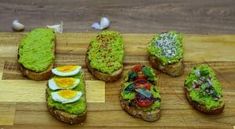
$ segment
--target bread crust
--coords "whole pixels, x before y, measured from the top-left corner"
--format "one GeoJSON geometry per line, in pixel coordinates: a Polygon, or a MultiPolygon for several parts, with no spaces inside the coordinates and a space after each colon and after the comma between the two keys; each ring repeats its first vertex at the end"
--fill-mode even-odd
{"type": "Polygon", "coordinates": [[[50,65],[48,69],[42,72],[35,72],[25,68],[22,64],[19,63],[19,68],[23,75],[26,76],[30,79],[38,81],[43,80],[48,80],[51,76],[52,75],[51,70],[53,68],[53,64],[50,65]]]}
{"type": "MultiPolygon", "coordinates": [[[[51,76],[52,74],[51,69],[52,69],[54,65],[54,60],[51,65],[44,71],[40,72],[36,72],[26,68],[20,63],[18,62],[19,66],[18,64],[20,70],[24,76],[28,77],[30,79],[38,81],[44,80],[48,80],[51,76]]],[[[54,48],[53,46],[52,50],[55,56],[56,42],[56,37],[53,42],[52,40],[53,44],[54,42],[54,48]]],[[[20,56],[19,55],[19,48],[18,51],[18,61],[19,59],[20,56]]]]}
{"type": "Polygon", "coordinates": [[[206,107],[205,106],[198,103],[192,100],[190,96],[189,97],[189,93],[187,89],[188,88],[184,88],[185,95],[187,99],[190,104],[190,105],[194,106],[192,107],[199,111],[206,114],[213,115],[219,114],[222,113],[225,106],[225,105],[223,102],[220,107],[213,109],[210,110],[206,109],[206,107]]]}
{"type": "Polygon", "coordinates": [[[109,74],[103,73],[91,67],[90,62],[88,58],[88,52],[90,48],[90,44],[89,46],[86,53],[85,62],[88,69],[93,76],[98,79],[108,82],[116,81],[116,80],[120,79],[123,71],[123,66],[119,69],[115,71],[111,74],[109,74]]]}
{"type": "Polygon", "coordinates": [[[160,109],[158,109],[150,111],[144,111],[133,106],[129,106],[129,102],[125,100],[124,101],[120,95],[120,104],[123,110],[125,110],[127,113],[136,118],[139,118],[149,122],[157,121],[160,117],[160,109]]]}
{"type": "Polygon", "coordinates": [[[179,60],[179,62],[171,64],[166,65],[162,65],[159,59],[156,57],[152,55],[149,55],[149,62],[153,68],[157,69],[171,76],[176,77],[182,75],[184,72],[184,68],[183,59],[179,60]]]}

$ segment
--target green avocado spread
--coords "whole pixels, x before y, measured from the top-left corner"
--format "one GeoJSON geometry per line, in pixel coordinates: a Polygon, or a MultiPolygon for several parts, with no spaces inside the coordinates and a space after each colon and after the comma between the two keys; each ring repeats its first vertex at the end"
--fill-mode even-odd
{"type": "Polygon", "coordinates": [[[54,45],[55,35],[52,29],[42,28],[38,28],[36,29],[35,29],[26,35],[21,41],[19,47],[19,63],[20,63],[26,68],[36,72],[40,72],[44,71],[50,66],[54,59],[54,50],[53,52],[54,45]]]}
{"type": "Polygon", "coordinates": [[[123,39],[121,35],[117,32],[113,31],[103,31],[97,35],[95,39],[94,39],[90,42],[90,46],[87,55],[88,53],[88,58],[90,62],[91,67],[101,72],[105,73],[110,74],[121,68],[123,65],[124,52],[123,39]]]}
{"type": "Polygon", "coordinates": [[[186,89],[188,90],[190,98],[194,101],[200,104],[205,106],[208,110],[220,107],[223,103],[223,101],[222,88],[220,83],[216,77],[216,76],[213,70],[207,65],[200,65],[195,67],[194,67],[190,73],[187,77],[184,84],[186,89]]]}
{"type": "Polygon", "coordinates": [[[80,82],[73,90],[81,91],[83,94],[81,98],[77,101],[76,102],[63,104],[59,102],[57,102],[52,99],[51,92],[52,92],[54,91],[48,88],[47,90],[48,94],[49,95],[47,99],[48,105],[49,106],[57,109],[62,110],[69,113],[77,115],[84,115],[82,114],[86,112],[87,103],[86,105],[85,89],[84,74],[81,72],[80,72],[76,75],[72,77],[77,78],[81,79],[80,80],[80,82]]]}
{"type": "Polygon", "coordinates": [[[159,91],[156,85],[157,83],[157,78],[152,68],[145,66],[144,65],[140,71],[130,70],[127,75],[124,79],[124,83],[122,85],[121,91],[121,95],[122,99],[129,102],[131,104],[128,104],[134,106],[138,109],[140,109],[144,111],[150,111],[155,110],[160,108],[160,105],[161,99],[159,91]],[[144,89],[144,91],[147,91],[147,96],[148,94],[150,95],[148,99],[147,97],[148,100],[153,100],[152,104],[148,106],[138,106],[138,104],[136,104],[136,99],[139,93],[143,94],[144,95],[146,93],[137,92],[137,89],[144,89]],[[147,87],[141,87],[145,85],[146,86],[146,84],[149,84],[147,87]],[[142,83],[141,81],[142,81],[146,80],[146,83],[142,83]],[[143,80],[143,77],[145,79],[143,80]],[[140,82],[137,81],[140,80],[140,82]]]}
{"type": "Polygon", "coordinates": [[[147,50],[149,54],[159,59],[162,64],[162,65],[166,65],[176,63],[183,58],[183,45],[182,41],[183,39],[182,34],[179,33],[174,31],[168,31],[170,32],[165,32],[160,34],[156,34],[150,42],[147,47],[147,50]]]}

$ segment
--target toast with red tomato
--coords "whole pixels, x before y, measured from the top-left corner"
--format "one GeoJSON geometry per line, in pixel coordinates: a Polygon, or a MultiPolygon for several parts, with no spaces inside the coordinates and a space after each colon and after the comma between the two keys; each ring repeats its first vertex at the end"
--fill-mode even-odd
{"type": "Polygon", "coordinates": [[[161,99],[159,91],[157,85],[157,78],[152,68],[146,66],[140,65],[135,65],[126,75],[122,83],[120,94],[120,102],[122,109],[126,111],[126,112],[134,117],[142,119],[146,121],[152,122],[158,120],[160,117],[160,107],[161,99]]]}

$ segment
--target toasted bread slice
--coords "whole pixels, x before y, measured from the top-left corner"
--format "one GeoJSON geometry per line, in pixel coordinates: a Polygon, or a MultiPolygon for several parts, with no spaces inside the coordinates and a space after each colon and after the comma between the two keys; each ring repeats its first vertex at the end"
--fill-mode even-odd
{"type": "MultiPolygon", "coordinates": [[[[20,71],[22,72],[22,74],[30,79],[39,81],[42,80],[46,80],[50,78],[52,74],[51,72],[51,68],[52,69],[54,65],[54,61],[50,64],[46,70],[39,72],[33,71],[35,70],[28,69],[23,66],[23,64],[18,61],[20,71]]],[[[56,37],[53,38],[55,39],[51,41],[53,45],[52,50],[51,50],[54,54],[55,55],[56,39],[56,37]]],[[[20,56],[19,52],[19,48],[18,50],[18,59],[19,61],[20,56]]]]}
{"type": "MultiPolygon", "coordinates": [[[[86,86],[84,78],[84,72],[73,69],[75,67],[67,66],[61,66],[54,69],[60,69],[58,68],[65,69],[71,69],[78,72],[75,73],[70,71],[70,75],[66,76],[61,76],[63,72],[54,70],[54,73],[52,69],[52,72],[56,75],[55,78],[59,79],[66,79],[64,80],[60,80],[59,82],[53,81],[55,83],[48,81],[46,92],[46,101],[48,110],[52,116],[56,118],[58,120],[68,124],[83,124],[86,118],[87,111],[86,92],[86,86]],[[64,90],[65,93],[62,95],[70,95],[69,92],[65,92],[66,90],[81,92],[82,94],[78,99],[64,104],[61,102],[65,101],[63,96],[54,93],[58,92],[62,92],[61,91],[64,90]],[[76,84],[72,89],[70,88],[66,88],[66,82],[70,84],[68,80],[67,81],[65,80],[69,78],[75,78],[80,80],[77,84],[74,82],[72,82],[76,84]],[[58,88],[61,82],[63,82],[64,88],[64,89],[62,89],[58,88]],[[53,100],[53,96],[57,99],[58,100],[53,100]],[[71,110],[71,108],[76,108],[75,110],[71,110]],[[79,107],[79,106],[83,106],[84,107],[79,107]],[[53,88],[57,87],[57,89],[53,88]]],[[[69,99],[65,100],[69,102],[69,99]]],[[[67,85],[67,86],[71,86],[72,85],[67,85]]]]}
{"type": "Polygon", "coordinates": [[[184,66],[182,58],[179,62],[171,64],[166,65],[162,65],[159,59],[158,58],[151,55],[149,55],[149,62],[152,66],[152,67],[161,71],[171,76],[176,77],[182,75],[184,72],[184,66]]]}
{"type": "Polygon", "coordinates": [[[128,72],[127,76],[123,80],[120,92],[120,104],[123,110],[125,111],[132,116],[138,118],[142,119],[149,122],[157,121],[160,117],[160,104],[161,100],[159,91],[157,87],[157,79],[154,72],[152,68],[140,65],[136,65],[128,72]]]}
{"type": "Polygon", "coordinates": [[[182,75],[184,70],[183,57],[184,50],[183,49],[183,39],[182,34],[174,31],[170,31],[168,32],[164,32],[160,34],[156,34],[149,43],[147,47],[147,49],[149,56],[149,61],[152,66],[153,67],[171,76],[176,77],[182,75]]]}
{"type": "Polygon", "coordinates": [[[85,61],[86,65],[88,69],[95,78],[105,81],[109,82],[117,80],[121,77],[123,69],[123,63],[120,68],[110,73],[111,72],[106,71],[98,70],[100,68],[97,68],[98,64],[97,62],[97,66],[91,66],[91,62],[94,61],[88,58],[93,56],[89,56],[90,53],[88,52],[92,52],[96,54],[94,55],[103,55],[92,59],[99,62],[96,60],[103,59],[102,66],[109,68],[115,66],[115,65],[108,66],[110,65],[107,65],[116,61],[121,61],[122,63],[124,54],[123,56],[122,50],[124,53],[123,43],[121,35],[117,32],[111,31],[104,31],[97,35],[95,40],[92,40],[88,47],[86,54],[85,61]],[[116,60],[115,59],[113,56],[109,57],[109,53],[110,55],[114,49],[118,49],[115,47],[121,47],[116,51],[115,55],[117,53],[122,54],[122,59],[120,58],[119,58],[116,60]],[[96,46],[93,50],[92,46],[92,42],[94,45],[96,42],[96,46]],[[99,49],[99,50],[94,52],[95,49],[99,49]],[[115,46],[113,45],[119,45],[117,46],[113,47],[115,46]]]}
{"type": "Polygon", "coordinates": [[[189,103],[197,110],[203,113],[208,114],[214,115],[217,114],[222,113],[225,105],[223,97],[223,94],[222,87],[219,81],[217,80],[216,75],[212,68],[211,68],[207,65],[202,64],[204,65],[199,65],[194,67],[187,77],[184,83],[184,89],[185,95],[189,103]]]}
{"type": "MultiPolygon", "coordinates": [[[[86,119],[87,113],[87,111],[82,113],[82,114],[77,115],[68,113],[64,111],[48,106],[48,102],[46,102],[47,104],[47,108],[50,114],[54,117],[60,121],[61,121],[68,124],[83,124],[86,119]]],[[[46,98],[48,98],[48,90],[46,90],[46,98]]]]}
{"type": "Polygon", "coordinates": [[[184,87],[185,95],[189,103],[197,110],[201,112],[206,114],[213,115],[219,114],[223,112],[225,105],[223,102],[221,105],[222,106],[209,110],[205,107],[205,106],[198,103],[194,101],[190,98],[188,90],[185,88],[184,87]]]}

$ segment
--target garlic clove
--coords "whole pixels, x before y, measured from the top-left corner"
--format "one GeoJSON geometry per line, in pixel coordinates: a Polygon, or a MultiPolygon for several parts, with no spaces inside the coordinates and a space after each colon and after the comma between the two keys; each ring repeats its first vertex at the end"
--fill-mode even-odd
{"type": "Polygon", "coordinates": [[[23,31],[25,27],[24,25],[17,20],[14,20],[12,23],[12,27],[14,31],[23,31]]]}
{"type": "Polygon", "coordinates": [[[63,33],[63,22],[62,22],[59,24],[51,25],[47,25],[47,28],[51,28],[52,29],[56,32],[59,33],[63,33]]]}
{"type": "Polygon", "coordinates": [[[101,28],[99,23],[97,22],[93,23],[91,26],[92,28],[100,30],[101,28]]]}
{"type": "Polygon", "coordinates": [[[102,17],[100,21],[100,25],[101,29],[103,29],[108,28],[110,24],[110,20],[106,17],[102,17]]]}
{"type": "Polygon", "coordinates": [[[107,17],[103,17],[101,18],[99,23],[97,22],[94,23],[90,26],[93,28],[98,30],[102,30],[108,28],[110,25],[110,21],[107,17]]]}

